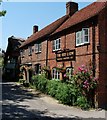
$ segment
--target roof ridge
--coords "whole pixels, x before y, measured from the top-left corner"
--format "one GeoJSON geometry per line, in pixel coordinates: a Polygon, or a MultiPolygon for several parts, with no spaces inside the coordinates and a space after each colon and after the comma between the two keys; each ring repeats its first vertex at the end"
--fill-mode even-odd
{"type": "Polygon", "coordinates": [[[50,34],[54,31],[64,22],[68,19],[68,15],[65,15],[59,18],[55,21],[51,23],[39,31],[33,34],[22,44],[20,48],[26,46],[26,45],[31,43],[42,38],[42,37],[46,37],[45,36],[50,34]],[[42,31],[44,35],[42,35],[38,37],[36,36],[41,33],[42,31]],[[47,33],[45,33],[45,30],[47,30],[47,33]],[[48,30],[49,26],[51,29],[48,30]],[[52,27],[52,25],[53,25],[53,26],[52,27]],[[36,37],[37,37],[37,38],[36,39],[36,37]]]}
{"type": "Polygon", "coordinates": [[[107,6],[107,0],[106,2],[102,2],[98,3],[99,2],[94,2],[89,5],[78,11],[74,14],[61,26],[55,31],[50,35],[53,35],[64,30],[69,28],[75,25],[88,19],[94,16],[95,16],[107,6]]]}

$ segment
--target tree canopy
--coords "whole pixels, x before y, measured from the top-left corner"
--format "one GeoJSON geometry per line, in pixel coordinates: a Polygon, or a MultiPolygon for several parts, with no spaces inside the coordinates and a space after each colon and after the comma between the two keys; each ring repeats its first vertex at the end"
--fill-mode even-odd
{"type": "MultiPolygon", "coordinates": [[[[0,10],[0,17],[3,16],[5,16],[6,12],[6,10],[2,10],[1,12],[0,10]]],[[[3,0],[0,0],[0,6],[2,1],[3,0]]]]}

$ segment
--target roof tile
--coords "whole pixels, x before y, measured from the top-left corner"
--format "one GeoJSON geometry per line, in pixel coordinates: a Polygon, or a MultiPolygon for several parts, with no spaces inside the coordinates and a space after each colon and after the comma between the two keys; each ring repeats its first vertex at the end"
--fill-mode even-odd
{"type": "Polygon", "coordinates": [[[98,14],[107,4],[107,2],[95,2],[82,9],[78,11],[74,14],[66,21],[55,31],[52,33],[52,35],[59,32],[71,27],[74,25],[75,25],[88,19],[98,14]]]}
{"type": "Polygon", "coordinates": [[[21,44],[23,45],[19,48],[25,47],[24,46],[28,45],[28,44],[40,39],[47,36],[48,35],[49,35],[54,31],[66,20],[67,20],[68,16],[69,15],[66,15],[62,17],[57,20],[44,28],[41,30],[35,33],[28,38],[24,43],[25,44],[21,44]]]}

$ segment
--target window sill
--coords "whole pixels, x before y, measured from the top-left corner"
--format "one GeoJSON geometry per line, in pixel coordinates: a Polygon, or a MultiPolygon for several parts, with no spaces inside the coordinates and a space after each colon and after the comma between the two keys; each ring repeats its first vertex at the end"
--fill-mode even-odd
{"type": "Polygon", "coordinates": [[[42,51],[38,52],[35,52],[35,54],[40,54],[41,52],[42,51]]]}
{"type": "Polygon", "coordinates": [[[75,47],[78,47],[90,45],[90,43],[88,42],[86,43],[84,43],[76,45],[75,47]]]}
{"type": "Polygon", "coordinates": [[[62,49],[58,49],[56,50],[52,50],[52,52],[56,52],[61,50],[62,49]]]}

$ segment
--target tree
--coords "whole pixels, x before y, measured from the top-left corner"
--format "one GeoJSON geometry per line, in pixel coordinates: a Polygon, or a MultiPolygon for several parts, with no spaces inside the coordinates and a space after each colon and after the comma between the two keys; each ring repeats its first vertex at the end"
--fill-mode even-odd
{"type": "MultiPolygon", "coordinates": [[[[6,10],[2,10],[1,12],[0,10],[0,17],[3,16],[5,16],[6,12],[6,10]]],[[[0,0],[0,6],[2,1],[3,0],[0,0]]]]}

